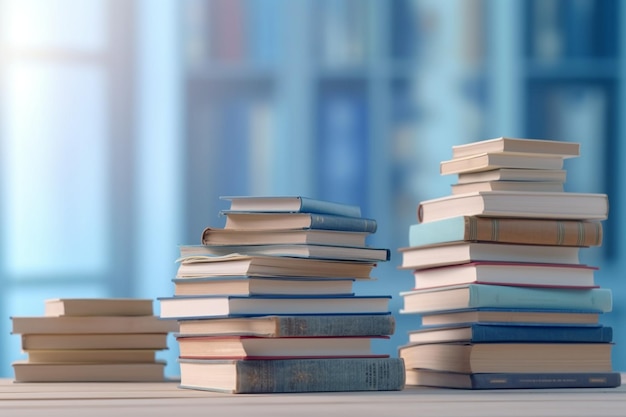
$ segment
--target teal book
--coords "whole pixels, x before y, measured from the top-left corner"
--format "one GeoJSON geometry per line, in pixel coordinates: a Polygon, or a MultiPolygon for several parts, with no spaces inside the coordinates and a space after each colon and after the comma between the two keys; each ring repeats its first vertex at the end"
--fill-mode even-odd
{"type": "Polygon", "coordinates": [[[225,211],[260,212],[273,212],[310,213],[329,214],[352,217],[361,217],[361,211],[359,206],[346,204],[300,196],[222,196],[221,199],[230,201],[230,209],[225,211]]]}
{"type": "Polygon", "coordinates": [[[312,359],[285,359],[270,360],[213,360],[179,359],[181,375],[180,387],[184,388],[233,393],[289,393],[367,391],[391,391],[403,389],[405,382],[405,371],[402,359],[396,358],[334,358],[312,359]]]}
{"type": "Polygon", "coordinates": [[[509,308],[590,310],[604,313],[612,311],[612,293],[610,289],[604,288],[578,289],[538,287],[523,287],[477,284],[470,284],[465,286],[442,287],[434,289],[406,291],[399,294],[403,297],[404,305],[401,313],[422,313],[472,308],[509,308]]]}
{"type": "Polygon", "coordinates": [[[223,211],[220,213],[226,217],[224,229],[243,230],[288,230],[301,229],[324,230],[335,230],[342,231],[375,233],[377,229],[377,224],[376,220],[362,217],[354,217],[320,213],[293,213],[245,212],[223,211]]]}

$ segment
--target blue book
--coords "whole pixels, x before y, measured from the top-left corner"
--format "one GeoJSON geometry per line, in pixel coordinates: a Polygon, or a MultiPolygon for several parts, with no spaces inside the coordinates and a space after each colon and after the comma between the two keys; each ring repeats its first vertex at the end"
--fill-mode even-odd
{"type": "Polygon", "coordinates": [[[276,295],[250,296],[231,296],[227,295],[215,296],[185,296],[163,297],[158,299],[160,303],[160,317],[166,319],[178,319],[200,317],[236,317],[256,315],[319,314],[385,314],[389,313],[390,296],[280,296],[276,295]]]}
{"type": "Polygon", "coordinates": [[[444,372],[422,369],[406,369],[406,384],[413,386],[425,386],[464,389],[524,389],[589,388],[614,388],[621,386],[621,374],[616,372],[582,373],[463,373],[444,372]]]}
{"type": "Polygon", "coordinates": [[[377,228],[377,222],[373,219],[317,213],[261,213],[222,211],[221,213],[226,216],[225,229],[242,230],[285,230],[302,229],[325,230],[335,230],[357,232],[375,233],[377,228]]]}
{"type": "Polygon", "coordinates": [[[399,294],[403,297],[404,307],[401,313],[422,313],[472,308],[514,308],[590,310],[604,313],[612,311],[612,293],[610,289],[603,288],[581,289],[548,288],[544,287],[520,287],[478,284],[471,284],[464,286],[442,287],[436,289],[407,291],[399,294]]]}
{"type": "Polygon", "coordinates": [[[292,212],[330,214],[352,217],[361,217],[361,211],[359,206],[299,196],[222,196],[221,199],[230,201],[230,207],[229,211],[256,212],[292,212]]]}
{"type": "Polygon", "coordinates": [[[570,343],[574,342],[583,343],[608,343],[612,341],[613,332],[611,327],[599,325],[595,326],[566,326],[544,325],[529,323],[524,324],[482,323],[474,323],[463,326],[447,326],[425,327],[409,332],[409,343],[438,343],[451,342],[484,343],[505,342],[570,343]]]}

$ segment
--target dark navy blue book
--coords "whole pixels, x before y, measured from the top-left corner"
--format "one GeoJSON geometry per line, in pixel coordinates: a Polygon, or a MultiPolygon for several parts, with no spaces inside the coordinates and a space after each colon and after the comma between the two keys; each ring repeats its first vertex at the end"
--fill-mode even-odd
{"type": "Polygon", "coordinates": [[[613,332],[611,327],[601,325],[593,326],[589,325],[579,326],[568,325],[564,326],[529,323],[506,324],[498,323],[474,323],[464,326],[437,326],[425,327],[409,332],[409,343],[431,343],[454,342],[483,343],[519,342],[530,343],[608,343],[612,341],[613,332]]]}

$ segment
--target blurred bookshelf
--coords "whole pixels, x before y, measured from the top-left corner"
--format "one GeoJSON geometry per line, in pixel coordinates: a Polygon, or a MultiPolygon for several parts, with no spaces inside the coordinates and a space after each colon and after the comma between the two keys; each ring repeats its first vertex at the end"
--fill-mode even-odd
{"type": "MultiPolygon", "coordinates": [[[[622,75],[626,54],[619,23],[626,21],[625,7],[615,0],[448,1],[424,0],[298,0],[186,0],[182,10],[186,72],[186,176],[190,191],[186,197],[186,237],[194,242],[205,225],[222,225],[221,219],[206,216],[222,208],[216,196],[223,194],[304,194],[361,205],[365,215],[378,219],[379,230],[369,243],[392,248],[392,261],[378,267],[381,285],[364,287],[363,293],[384,291],[393,295],[392,310],[399,311],[398,292],[408,287],[411,277],[396,268],[400,261],[395,249],[408,245],[408,226],[415,222],[418,201],[448,194],[451,179],[439,176],[439,161],[449,158],[451,145],[500,136],[532,137],[582,142],[582,158],[569,162],[567,191],[608,192],[613,214],[607,223],[606,246],[591,255],[591,262],[618,266],[617,214],[621,204],[616,184],[619,141],[624,129],[617,116],[626,96],[622,75]]],[[[406,317],[401,317],[393,345],[403,342],[406,317]]],[[[612,284],[617,299],[626,297],[626,287],[612,284]]]]}

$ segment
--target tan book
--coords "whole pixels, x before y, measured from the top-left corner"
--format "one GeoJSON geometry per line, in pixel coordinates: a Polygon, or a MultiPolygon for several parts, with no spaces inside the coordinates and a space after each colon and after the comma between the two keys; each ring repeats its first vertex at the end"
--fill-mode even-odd
{"type": "Polygon", "coordinates": [[[550,182],[565,183],[567,174],[565,170],[522,169],[508,168],[500,168],[493,170],[458,174],[457,183],[462,184],[493,181],[511,181],[544,182],[550,182]]]}
{"type": "Polygon", "coordinates": [[[423,326],[433,326],[469,323],[489,322],[496,323],[500,322],[505,323],[534,323],[557,324],[599,324],[599,313],[594,311],[571,311],[543,310],[521,309],[504,309],[489,309],[483,310],[479,309],[471,310],[451,311],[432,314],[425,314],[421,316],[423,326]]]}
{"type": "Polygon", "coordinates": [[[164,362],[144,363],[76,363],[72,364],[64,363],[32,363],[25,361],[17,361],[12,364],[14,369],[16,382],[155,382],[164,381],[164,362]]]}
{"type": "Polygon", "coordinates": [[[580,143],[551,140],[502,137],[497,138],[490,139],[464,144],[456,145],[452,147],[453,158],[465,157],[477,154],[493,152],[494,153],[508,153],[532,155],[551,155],[566,158],[578,157],[580,154],[580,143]]]}
{"type": "Polygon", "coordinates": [[[45,300],[45,316],[130,316],[153,315],[153,299],[120,298],[60,298],[45,300]]]}
{"type": "Polygon", "coordinates": [[[59,350],[31,350],[25,351],[28,355],[28,362],[33,363],[56,363],[60,362],[67,363],[82,363],[86,362],[95,363],[146,363],[155,362],[156,354],[156,350],[144,349],[61,349],[59,350]]]}
{"type": "Polygon", "coordinates": [[[558,156],[534,155],[513,154],[491,153],[485,153],[465,157],[457,158],[440,162],[440,174],[443,175],[457,174],[486,171],[502,168],[536,169],[553,170],[559,170],[563,168],[563,158],[558,156]]]}
{"type": "Polygon", "coordinates": [[[27,350],[77,349],[167,349],[167,333],[144,333],[140,334],[21,334],[22,345],[22,349],[27,350]]]}
{"type": "Polygon", "coordinates": [[[480,191],[515,191],[538,192],[563,192],[564,188],[563,183],[557,182],[531,181],[487,181],[482,182],[459,184],[451,184],[451,190],[452,194],[462,194],[480,191]]]}
{"type": "Polygon", "coordinates": [[[177,325],[170,321],[162,320],[157,316],[32,316],[30,317],[11,317],[12,325],[12,333],[16,334],[37,333],[45,333],[49,334],[56,333],[165,333],[177,331],[177,325]]]}
{"type": "Polygon", "coordinates": [[[209,245],[244,245],[267,244],[308,244],[331,245],[358,246],[365,246],[366,238],[371,234],[366,232],[348,232],[332,230],[319,230],[305,229],[283,230],[238,230],[207,227],[202,234],[202,244],[209,245]]]}

